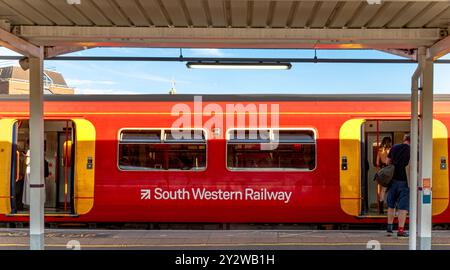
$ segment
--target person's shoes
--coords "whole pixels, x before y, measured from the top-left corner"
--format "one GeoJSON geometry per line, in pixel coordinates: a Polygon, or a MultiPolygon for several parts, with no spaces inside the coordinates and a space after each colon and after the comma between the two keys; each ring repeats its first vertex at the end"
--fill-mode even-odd
{"type": "Polygon", "coordinates": [[[387,231],[386,229],[387,233],[392,234],[393,232],[393,224],[388,224],[387,227],[387,231]]]}
{"type": "Polygon", "coordinates": [[[402,237],[409,237],[409,233],[407,231],[399,232],[401,231],[397,232],[397,237],[401,238],[402,237]]]}

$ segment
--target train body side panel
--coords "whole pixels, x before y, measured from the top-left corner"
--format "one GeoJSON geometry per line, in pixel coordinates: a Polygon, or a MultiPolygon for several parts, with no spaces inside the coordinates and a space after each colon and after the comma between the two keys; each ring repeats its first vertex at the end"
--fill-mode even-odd
{"type": "MultiPolygon", "coordinates": [[[[132,172],[120,171],[117,167],[117,137],[119,129],[124,127],[121,123],[127,120],[127,127],[170,127],[174,119],[156,115],[152,116],[136,116],[131,119],[127,116],[115,115],[114,119],[105,117],[96,122],[97,135],[96,151],[97,155],[95,206],[89,216],[94,215],[97,219],[112,220],[181,222],[297,222],[310,222],[314,221],[331,222],[340,211],[339,204],[339,183],[337,178],[338,168],[327,165],[337,162],[338,142],[334,137],[339,127],[338,122],[333,128],[329,125],[327,129],[317,129],[317,156],[327,157],[328,160],[318,161],[316,170],[308,172],[237,172],[227,170],[225,154],[226,142],[222,139],[213,139],[208,142],[207,151],[208,160],[206,172],[132,172]],[[227,200],[197,200],[193,198],[182,200],[141,200],[141,190],[149,189],[153,191],[157,188],[172,191],[184,188],[188,190],[207,190],[240,191],[244,194],[246,189],[292,192],[289,201],[227,200]],[[127,213],[122,215],[117,213],[127,213]]],[[[301,127],[309,128],[327,120],[323,115],[302,119],[298,117],[291,117],[289,121],[297,120],[302,122],[301,127]]],[[[280,127],[299,127],[285,120],[280,120],[280,127]]]]}
{"type": "MultiPolygon", "coordinates": [[[[210,139],[207,148],[207,170],[202,172],[158,172],[120,171],[117,165],[118,133],[120,129],[138,127],[153,128],[170,127],[177,117],[169,115],[175,102],[104,102],[100,104],[93,102],[49,102],[45,104],[46,119],[78,118],[84,118],[93,124],[96,131],[95,154],[95,182],[93,207],[87,214],[77,217],[57,218],[47,217],[45,221],[98,222],[249,222],[340,223],[384,222],[384,220],[359,219],[344,213],[340,206],[339,157],[339,131],[342,124],[351,119],[360,118],[373,119],[382,118],[386,119],[407,118],[409,113],[409,102],[278,102],[280,110],[280,127],[313,128],[317,131],[316,148],[317,157],[315,170],[304,172],[239,172],[227,170],[225,152],[227,142],[223,139],[210,139]],[[166,190],[187,189],[239,191],[245,192],[246,188],[292,193],[290,199],[285,201],[253,200],[201,200],[192,198],[172,200],[143,200],[141,194],[142,190],[160,188],[166,190]]],[[[0,117],[27,117],[27,102],[0,102],[0,117]]],[[[450,222],[450,215],[448,208],[432,220],[435,222],[450,222]]],[[[9,217],[0,214],[0,221],[27,220],[22,217],[9,217]]],[[[450,123],[449,116],[437,116],[448,128],[450,123]]],[[[447,101],[446,105],[435,106],[437,112],[450,105],[447,101]]],[[[225,110],[227,102],[216,102],[225,110]]],[[[193,103],[186,103],[194,111],[193,103]]],[[[202,120],[206,122],[210,117],[204,116],[202,120]]]]}

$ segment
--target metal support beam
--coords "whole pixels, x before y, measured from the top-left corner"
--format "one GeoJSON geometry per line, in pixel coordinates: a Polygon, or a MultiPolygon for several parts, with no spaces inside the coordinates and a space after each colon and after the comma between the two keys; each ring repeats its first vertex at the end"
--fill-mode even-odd
{"type": "Polygon", "coordinates": [[[1,28],[0,29],[0,46],[2,46],[14,51],[25,56],[34,57],[38,57],[40,56],[40,52],[39,47],[38,47],[31,43],[22,39],[11,33],[1,28]]]}
{"type": "Polygon", "coordinates": [[[384,50],[379,50],[381,51],[398,56],[404,57],[415,61],[416,59],[417,61],[416,53],[417,55],[417,50],[413,49],[408,50],[402,49],[382,49],[384,50]]]}
{"type": "Polygon", "coordinates": [[[435,43],[433,46],[428,49],[427,55],[429,59],[434,60],[435,60],[449,53],[450,53],[450,35],[448,35],[448,36],[435,43]]]}
{"type": "Polygon", "coordinates": [[[77,46],[73,47],[55,46],[51,47],[46,47],[44,52],[44,56],[47,60],[48,59],[61,55],[70,53],[85,50],[90,48],[88,47],[83,47],[77,46]]]}
{"type": "Polygon", "coordinates": [[[44,249],[44,206],[45,196],[44,167],[44,131],[43,108],[44,101],[43,98],[43,48],[40,48],[40,57],[34,57],[30,58],[30,98],[29,102],[30,118],[29,126],[30,134],[30,166],[31,170],[30,177],[30,249],[35,250],[40,250],[44,249]]]}
{"type": "Polygon", "coordinates": [[[431,250],[432,214],[432,175],[433,139],[432,135],[433,119],[433,61],[429,59],[424,61],[423,74],[421,80],[422,88],[422,92],[420,100],[420,127],[419,132],[420,136],[420,140],[419,161],[420,159],[419,176],[418,215],[418,234],[419,248],[422,250],[431,250]]]}
{"type": "MultiPolygon", "coordinates": [[[[416,61],[407,59],[353,59],[349,58],[345,59],[341,58],[268,58],[226,58],[196,57],[131,57],[109,56],[58,56],[47,60],[58,61],[150,61],[173,62],[240,62],[252,63],[267,62],[281,62],[304,63],[351,63],[392,64],[405,64],[416,63],[416,61]]],[[[439,60],[439,63],[450,63],[450,60],[439,60]]]]}
{"type": "Polygon", "coordinates": [[[418,171],[418,105],[418,101],[419,79],[423,71],[423,67],[425,56],[425,48],[419,48],[417,57],[419,60],[418,66],[412,77],[411,100],[411,130],[410,137],[411,141],[410,156],[410,180],[409,178],[410,195],[409,228],[410,232],[409,241],[409,250],[416,250],[417,246],[417,187],[418,179],[417,181],[418,171]]]}
{"type": "Polygon", "coordinates": [[[74,46],[121,47],[125,46],[134,47],[216,48],[302,48],[353,49],[370,48],[379,49],[400,48],[411,49],[423,46],[430,46],[442,38],[439,29],[407,28],[403,29],[287,29],[247,28],[179,28],[157,27],[117,27],[63,26],[20,26],[18,35],[36,44],[43,46],[74,46]]]}
{"type": "MultiPolygon", "coordinates": [[[[138,61],[151,62],[178,62],[201,61],[209,61],[230,62],[234,61],[251,63],[260,62],[280,62],[303,63],[337,63],[382,64],[412,64],[417,63],[417,61],[408,59],[364,59],[338,58],[261,58],[232,58],[200,57],[137,57],[115,56],[56,56],[52,58],[45,58],[45,60],[58,61],[129,61],[134,62],[138,61]]],[[[19,60],[24,57],[19,56],[0,56],[0,60],[19,60]]],[[[442,59],[434,61],[435,64],[450,64],[450,59],[442,59]]]]}

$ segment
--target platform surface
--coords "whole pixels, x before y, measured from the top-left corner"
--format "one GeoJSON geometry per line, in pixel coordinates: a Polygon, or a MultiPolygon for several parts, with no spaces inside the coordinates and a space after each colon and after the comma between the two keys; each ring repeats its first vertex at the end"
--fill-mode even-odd
{"type": "MultiPolygon", "coordinates": [[[[47,229],[45,236],[45,249],[52,249],[151,249],[190,250],[195,249],[226,250],[230,249],[261,250],[300,250],[319,249],[323,250],[356,249],[371,249],[379,244],[380,248],[385,250],[396,249],[408,249],[408,238],[397,238],[396,234],[388,235],[385,231],[375,230],[342,230],[338,231],[334,230],[113,230],[69,229],[47,229]]],[[[0,249],[29,249],[28,229],[13,229],[1,228],[0,233],[0,249]]],[[[432,249],[441,250],[450,250],[450,231],[433,231],[432,249]]]]}

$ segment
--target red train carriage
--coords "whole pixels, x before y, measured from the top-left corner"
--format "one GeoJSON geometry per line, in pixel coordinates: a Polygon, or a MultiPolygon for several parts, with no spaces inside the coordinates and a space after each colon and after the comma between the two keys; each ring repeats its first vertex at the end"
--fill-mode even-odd
{"type": "MultiPolygon", "coordinates": [[[[296,95],[238,95],[202,96],[202,101],[194,103],[194,95],[147,95],[143,96],[47,96],[45,106],[45,158],[47,162],[45,215],[47,222],[142,222],[287,223],[352,223],[385,222],[384,216],[377,215],[377,185],[371,180],[376,170],[374,161],[379,143],[383,137],[389,137],[397,144],[409,130],[410,104],[407,95],[390,95],[382,98],[366,95],[316,97],[296,95]],[[234,124],[225,123],[231,119],[234,124]]],[[[28,103],[23,97],[1,97],[0,104],[0,222],[28,221],[26,192],[27,162],[24,154],[27,150],[28,130],[28,103]]],[[[450,223],[448,160],[449,143],[447,130],[450,125],[450,96],[437,96],[434,106],[433,139],[433,223],[450,223]]]]}

